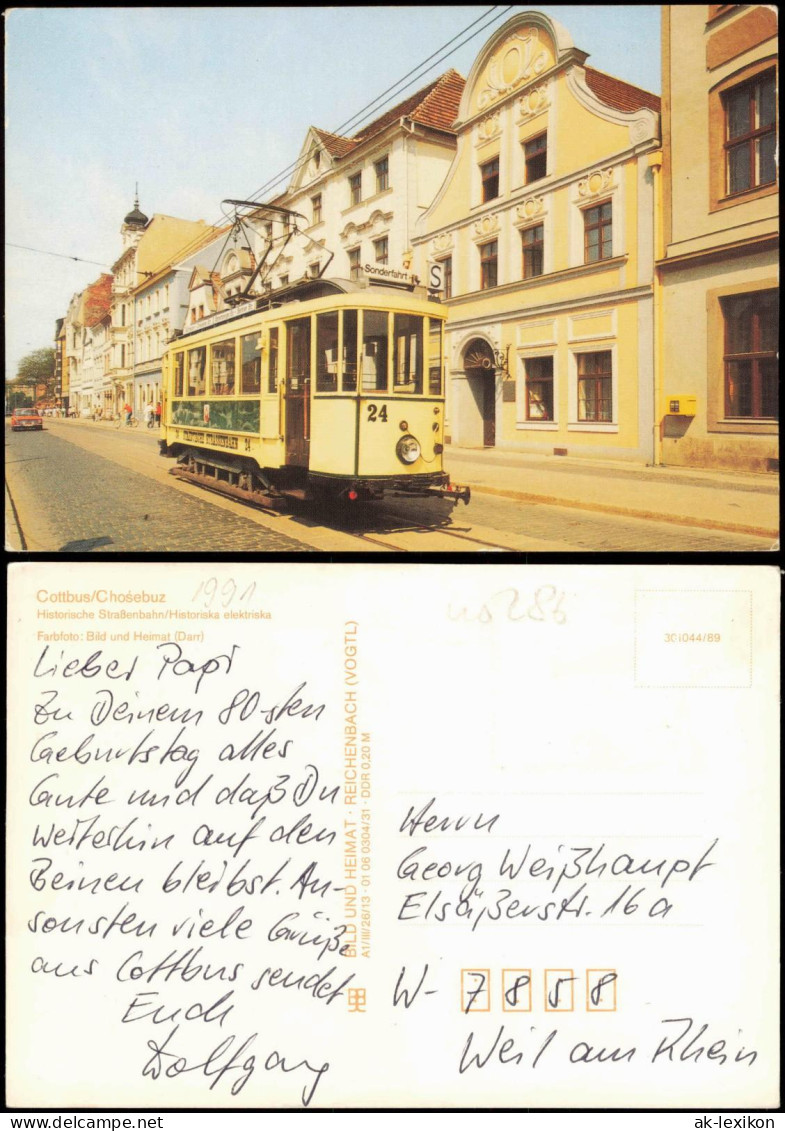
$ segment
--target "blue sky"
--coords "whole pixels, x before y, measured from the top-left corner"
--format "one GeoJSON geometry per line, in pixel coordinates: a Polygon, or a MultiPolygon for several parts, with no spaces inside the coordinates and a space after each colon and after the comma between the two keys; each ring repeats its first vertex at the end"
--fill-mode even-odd
{"type": "MultiPolygon", "coordinates": [[[[385,105],[378,104],[373,117],[452,66],[467,76],[477,53],[499,26],[526,6],[437,6],[301,8],[19,8],[6,13],[6,241],[111,265],[120,253],[119,229],[138,180],[141,210],[216,223],[221,217],[221,199],[250,197],[295,160],[310,124],[334,131],[436,51],[440,53],[385,105]],[[454,46],[438,50],[457,36],[454,46]]],[[[55,320],[65,314],[70,297],[99,276],[103,267],[6,247],[7,373],[13,375],[20,357],[52,342],[55,320]]],[[[538,8],[563,24],[592,66],[660,93],[659,6],[542,6],[538,8]]]]}

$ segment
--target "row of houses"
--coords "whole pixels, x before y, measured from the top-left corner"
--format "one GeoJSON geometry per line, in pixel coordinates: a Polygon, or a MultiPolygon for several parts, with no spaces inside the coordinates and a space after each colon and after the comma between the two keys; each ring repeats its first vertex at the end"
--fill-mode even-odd
{"type": "Polygon", "coordinates": [[[776,22],[766,5],[676,5],[662,8],[663,97],[593,69],[566,29],[540,11],[519,12],[492,35],[478,54],[467,80],[452,69],[350,137],[310,127],[286,190],[260,206],[245,206],[225,230],[157,214],[149,219],[135,206],[122,223],[122,251],[111,271],[74,299],[57,332],[64,396],[77,411],[111,413],[128,400],[137,410],[160,396],[161,353],[186,324],[212,317],[250,296],[284,290],[299,279],[326,274],[356,282],[429,282],[448,308],[447,343],[449,442],[460,447],[498,446],[513,451],[761,471],[777,467],[778,177],[776,158],[776,22]]]}

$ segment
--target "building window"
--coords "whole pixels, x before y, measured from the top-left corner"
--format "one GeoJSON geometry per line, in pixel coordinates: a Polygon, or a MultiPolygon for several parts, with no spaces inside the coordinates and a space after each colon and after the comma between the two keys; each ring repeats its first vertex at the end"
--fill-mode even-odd
{"type": "Polygon", "coordinates": [[[261,387],[261,352],[259,347],[260,339],[259,332],[244,335],[241,339],[241,384],[240,393],[245,394],[259,394],[261,387]]]}
{"type": "Polygon", "coordinates": [[[374,164],[376,179],[376,192],[381,193],[389,188],[389,160],[387,155],[386,155],[374,164]]]}
{"type": "Polygon", "coordinates": [[[125,304],[121,304],[120,310],[121,316],[121,320],[120,324],[123,328],[126,324],[126,308],[125,304]]]}
{"type": "Polygon", "coordinates": [[[489,289],[497,286],[498,278],[498,244],[496,240],[480,246],[481,284],[481,289],[489,289]]]}
{"type": "Polygon", "coordinates": [[[320,273],[320,265],[319,261],[317,261],[308,265],[308,274],[310,278],[318,278],[320,273]]]}
{"type": "Polygon", "coordinates": [[[124,344],[121,344],[120,351],[120,369],[125,368],[126,362],[126,348],[124,344]]]}
{"type": "Polygon", "coordinates": [[[720,300],[724,321],[724,358],[725,414],[726,418],[778,418],[777,346],[778,334],[778,291],[771,290],[726,297],[720,300]]]}
{"type": "Polygon", "coordinates": [[[312,224],[316,225],[322,222],[322,194],[318,194],[311,198],[312,212],[312,224]]]}
{"type": "Polygon", "coordinates": [[[164,307],[165,309],[169,307],[169,284],[166,284],[164,290],[164,307]]]}
{"type": "Polygon", "coordinates": [[[593,422],[613,422],[612,403],[612,354],[610,350],[590,353],[577,354],[578,370],[578,420],[593,422]]]}
{"type": "Polygon", "coordinates": [[[525,419],[529,421],[554,421],[553,400],[553,357],[540,357],[526,359],[525,364],[525,386],[526,390],[525,419]]]}
{"type": "Polygon", "coordinates": [[[776,182],[775,150],[776,136],[775,72],[771,70],[758,75],[752,80],[725,92],[722,97],[725,115],[726,192],[730,195],[776,182]]]}
{"type": "Polygon", "coordinates": [[[451,298],[453,293],[453,281],[452,258],[448,257],[442,261],[443,273],[443,297],[447,299],[451,298]]]}
{"type": "Polygon", "coordinates": [[[273,227],[272,222],[266,222],[263,227],[264,237],[267,241],[272,242],[273,231],[273,227]]]}
{"type": "Polygon", "coordinates": [[[544,225],[537,226],[523,230],[521,234],[522,238],[523,273],[522,277],[526,279],[538,276],[543,274],[544,225]]]}
{"type": "Polygon", "coordinates": [[[547,152],[547,134],[543,134],[524,143],[525,184],[529,184],[546,176],[547,152]]]}
{"type": "Polygon", "coordinates": [[[373,242],[375,257],[375,262],[378,264],[388,264],[388,237],[384,237],[373,242]]]}
{"type": "Polygon", "coordinates": [[[482,189],[482,203],[486,202],[499,197],[499,159],[497,158],[480,166],[482,189]]]}
{"type": "Polygon", "coordinates": [[[362,277],[361,256],[361,247],[348,250],[349,272],[350,280],[356,280],[362,277]]]}
{"type": "Polygon", "coordinates": [[[589,263],[612,257],[612,203],[608,201],[584,211],[584,234],[585,262],[589,263]]]}
{"type": "Polygon", "coordinates": [[[279,278],[279,286],[283,287],[284,286],[288,285],[289,281],[289,275],[280,275],[279,278]]]}
{"type": "Polygon", "coordinates": [[[355,205],[360,203],[362,198],[361,193],[362,174],[359,172],[348,177],[350,193],[350,205],[355,205]]]}

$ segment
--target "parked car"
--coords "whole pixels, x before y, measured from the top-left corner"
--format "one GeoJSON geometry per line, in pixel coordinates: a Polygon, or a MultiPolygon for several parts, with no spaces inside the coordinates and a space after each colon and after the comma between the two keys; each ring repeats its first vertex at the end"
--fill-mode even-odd
{"type": "Polygon", "coordinates": [[[43,430],[43,425],[42,417],[36,409],[28,409],[18,408],[12,411],[11,424],[12,430],[43,430]]]}

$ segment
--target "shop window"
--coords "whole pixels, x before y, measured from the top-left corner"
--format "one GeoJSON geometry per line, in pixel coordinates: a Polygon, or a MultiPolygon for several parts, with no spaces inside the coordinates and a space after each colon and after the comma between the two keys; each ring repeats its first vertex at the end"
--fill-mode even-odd
{"type": "Polygon", "coordinates": [[[613,422],[612,389],[612,351],[591,352],[577,354],[578,372],[578,420],[592,422],[613,422]]]}
{"type": "Polygon", "coordinates": [[[316,321],[316,392],[336,392],[338,388],[338,312],[331,312],[318,315],[316,321]]]}
{"type": "Polygon", "coordinates": [[[268,393],[276,393],[278,388],[279,331],[278,327],[270,328],[269,335],[268,362],[268,393]]]}
{"type": "Polygon", "coordinates": [[[584,210],[584,262],[590,263],[612,257],[612,204],[609,200],[598,205],[584,210]]]}
{"type": "Polygon", "coordinates": [[[481,289],[488,289],[496,287],[498,282],[498,241],[493,241],[480,246],[480,253],[481,281],[481,289]]]}
{"type": "Polygon", "coordinates": [[[378,264],[383,265],[388,263],[388,248],[389,244],[388,237],[383,237],[383,238],[373,241],[375,256],[375,262],[378,264]]]}
{"type": "Polygon", "coordinates": [[[482,193],[482,202],[484,203],[496,198],[499,196],[499,159],[496,158],[480,166],[482,193]]]}
{"type": "Polygon", "coordinates": [[[188,351],[188,396],[204,396],[206,389],[206,347],[198,347],[188,351]]]}
{"type": "Polygon", "coordinates": [[[351,280],[356,280],[362,277],[361,254],[361,249],[359,247],[348,250],[349,272],[349,276],[351,280]]]}
{"type": "Polygon", "coordinates": [[[720,300],[724,323],[724,366],[725,418],[766,419],[778,417],[777,344],[778,338],[778,292],[771,290],[724,297],[720,300]]]}
{"type": "Polygon", "coordinates": [[[526,392],[525,411],[525,420],[530,421],[554,421],[553,372],[553,357],[540,357],[526,359],[524,363],[525,369],[525,388],[526,392]]]}
{"type": "Polygon", "coordinates": [[[543,274],[544,240],[544,225],[538,225],[531,228],[524,229],[521,234],[522,238],[522,257],[523,261],[522,268],[524,279],[532,278],[543,274]]]}
{"type": "Polygon", "coordinates": [[[344,392],[355,392],[357,387],[357,347],[358,315],[356,310],[344,310],[343,315],[343,348],[342,371],[342,386],[344,392]]]}
{"type": "Polygon", "coordinates": [[[725,151],[726,194],[731,195],[773,183],[776,179],[775,151],[776,143],[776,108],[775,71],[769,70],[744,83],[725,91],[722,95],[725,125],[725,151]]]}
{"type": "Polygon", "coordinates": [[[359,172],[348,177],[350,194],[350,204],[355,205],[360,203],[362,198],[361,191],[362,174],[359,172]]]}
{"type": "Polygon", "coordinates": [[[524,150],[525,184],[529,184],[546,176],[547,154],[547,135],[545,133],[524,143],[524,150]]]}
{"type": "Polygon", "coordinates": [[[259,394],[261,390],[261,352],[259,346],[259,332],[255,332],[241,337],[241,376],[240,381],[241,385],[240,392],[244,394],[259,394]]]}
{"type": "Polygon", "coordinates": [[[422,393],[423,369],[423,318],[416,315],[394,314],[393,346],[393,384],[395,392],[417,394],[422,393]]]}
{"type": "Polygon", "coordinates": [[[367,310],[363,314],[362,349],[362,391],[387,391],[388,316],[386,312],[367,310]]]}
{"type": "Polygon", "coordinates": [[[380,193],[389,189],[389,157],[386,155],[378,161],[374,163],[375,174],[376,178],[376,192],[380,193]]]}

